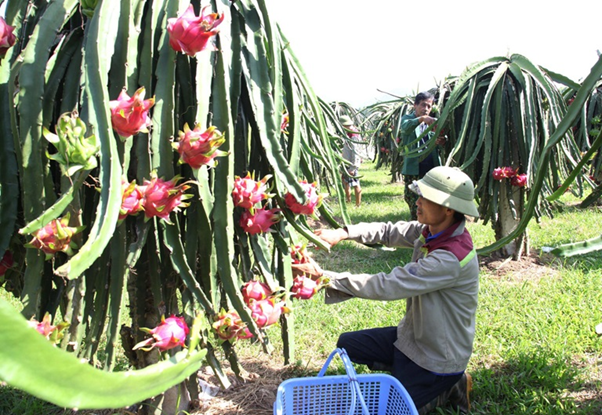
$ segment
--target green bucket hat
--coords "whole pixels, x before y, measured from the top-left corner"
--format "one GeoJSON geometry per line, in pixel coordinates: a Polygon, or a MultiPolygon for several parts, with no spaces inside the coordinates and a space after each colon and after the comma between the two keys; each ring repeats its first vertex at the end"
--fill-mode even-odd
{"type": "Polygon", "coordinates": [[[460,213],[479,218],[479,213],[476,205],[474,202],[474,186],[472,180],[467,175],[457,168],[445,166],[439,166],[432,169],[421,179],[410,184],[409,188],[420,196],[432,202],[454,210],[460,213]]]}
{"type": "Polygon", "coordinates": [[[350,126],[354,125],[352,121],[349,116],[344,115],[342,116],[341,116],[339,120],[342,125],[348,127],[346,126],[350,126]]]}

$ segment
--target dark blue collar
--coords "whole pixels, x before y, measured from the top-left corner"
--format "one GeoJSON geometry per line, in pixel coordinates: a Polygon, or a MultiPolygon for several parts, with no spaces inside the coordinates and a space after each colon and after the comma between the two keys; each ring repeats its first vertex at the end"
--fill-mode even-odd
{"type": "Polygon", "coordinates": [[[435,239],[441,235],[445,230],[444,230],[434,235],[431,235],[430,232],[428,234],[425,239],[425,242],[429,242],[435,239]]]}

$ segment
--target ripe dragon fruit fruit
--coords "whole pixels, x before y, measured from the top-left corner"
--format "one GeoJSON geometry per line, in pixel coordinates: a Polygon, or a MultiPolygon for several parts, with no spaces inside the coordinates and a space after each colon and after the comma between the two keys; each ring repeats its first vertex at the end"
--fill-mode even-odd
{"type": "Polygon", "coordinates": [[[153,175],[150,180],[144,180],[144,193],[142,202],[142,206],[147,220],[154,217],[157,217],[169,222],[169,216],[172,211],[177,211],[182,207],[187,207],[188,203],[183,202],[193,195],[183,193],[190,187],[185,183],[176,186],[176,183],[180,180],[180,176],[175,176],[172,180],[166,181],[153,175]]]}
{"type": "Polygon", "coordinates": [[[205,6],[201,11],[201,15],[196,17],[193,5],[190,5],[183,14],[178,17],[168,19],[167,31],[169,35],[169,44],[175,51],[184,53],[190,56],[194,56],[195,54],[204,50],[216,50],[214,45],[209,41],[220,31],[215,28],[224,20],[224,14],[212,13],[209,12],[209,6],[205,6]]]}
{"type": "Polygon", "coordinates": [[[265,283],[261,282],[257,280],[252,280],[245,283],[241,289],[243,297],[245,304],[249,305],[251,299],[256,300],[262,300],[268,297],[273,293],[269,286],[265,283]]]}
{"type": "Polygon", "coordinates": [[[123,89],[117,99],[109,102],[111,114],[112,128],[123,138],[127,138],[140,132],[147,132],[149,127],[152,123],[148,113],[155,102],[154,98],[144,100],[145,92],[145,87],[140,87],[131,98],[123,89]]]}
{"type": "Polygon", "coordinates": [[[280,209],[268,209],[263,208],[255,210],[254,214],[249,210],[245,210],[241,215],[239,222],[239,224],[244,231],[250,234],[255,234],[269,232],[271,225],[278,222],[281,219],[277,213],[280,209]]]}
{"type": "Polygon", "coordinates": [[[7,250],[6,250],[1,260],[0,261],[0,277],[1,277],[5,274],[7,270],[13,267],[14,263],[13,255],[12,255],[11,251],[7,250]]]}
{"type": "Polygon", "coordinates": [[[261,300],[250,300],[249,308],[251,309],[252,314],[251,314],[258,327],[263,328],[278,322],[280,316],[284,313],[288,313],[290,310],[285,306],[285,302],[275,297],[271,297],[261,300]]]}
{"type": "Polygon", "coordinates": [[[293,264],[304,264],[310,262],[309,255],[306,250],[306,244],[302,245],[298,244],[290,248],[290,253],[293,264]]]}
{"type": "Polygon", "coordinates": [[[511,185],[519,187],[525,187],[527,183],[527,174],[522,173],[524,174],[519,174],[511,178],[511,185]]]}
{"type": "Polygon", "coordinates": [[[152,337],[137,344],[133,347],[133,350],[141,349],[147,351],[149,351],[155,347],[162,351],[169,350],[178,346],[184,346],[186,338],[189,333],[189,329],[183,317],[173,316],[166,318],[162,315],[161,323],[153,329],[142,328],[142,330],[152,335],[152,337]]]}
{"type": "Polygon", "coordinates": [[[70,219],[70,215],[68,212],[63,218],[53,220],[47,225],[33,233],[33,239],[25,246],[42,250],[46,255],[46,259],[50,259],[56,252],[63,252],[69,255],[73,255],[73,250],[78,246],[72,241],[72,237],[77,233],[83,230],[86,226],[72,227],[68,226],[70,219]]]}
{"type": "Polygon", "coordinates": [[[212,326],[220,340],[228,341],[232,343],[238,339],[247,339],[253,337],[246,324],[242,321],[237,312],[233,311],[227,312],[222,308],[216,319],[212,326]]]}
{"type": "Polygon", "coordinates": [[[318,280],[314,280],[304,275],[301,275],[294,278],[293,283],[291,290],[293,298],[302,299],[304,300],[312,298],[327,282],[327,278],[323,277],[319,278],[318,280]]]}
{"type": "Polygon", "coordinates": [[[304,204],[300,204],[294,196],[290,192],[286,193],[284,199],[287,206],[294,214],[314,215],[317,209],[321,204],[324,196],[318,193],[316,188],[317,182],[309,183],[304,180],[299,182],[304,190],[307,200],[304,204]]]}
{"type": "Polygon", "coordinates": [[[123,221],[128,215],[135,215],[143,210],[143,197],[144,199],[145,186],[137,186],[134,180],[130,183],[123,181],[122,185],[124,189],[122,196],[122,203],[119,216],[119,221],[123,221]]]}
{"type": "Polygon", "coordinates": [[[218,147],[223,144],[226,140],[223,134],[213,126],[209,127],[206,131],[202,132],[200,126],[196,125],[192,131],[186,123],[183,131],[179,131],[179,141],[172,144],[180,155],[179,164],[185,163],[188,164],[194,169],[198,169],[205,165],[213,167],[217,164],[216,157],[229,154],[223,151],[219,151],[218,147]]]}
{"type": "Polygon", "coordinates": [[[235,206],[241,207],[247,209],[252,209],[258,203],[273,196],[273,195],[267,193],[267,182],[271,177],[271,175],[267,175],[259,181],[255,181],[252,177],[250,173],[249,173],[244,177],[235,176],[234,184],[234,188],[232,192],[232,196],[235,206]]]}

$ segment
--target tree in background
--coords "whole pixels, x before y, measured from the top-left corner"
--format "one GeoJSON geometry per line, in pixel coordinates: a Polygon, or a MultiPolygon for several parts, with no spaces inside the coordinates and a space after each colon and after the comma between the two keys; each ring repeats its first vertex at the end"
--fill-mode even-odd
{"type": "MultiPolygon", "coordinates": [[[[476,186],[481,219],[492,222],[497,242],[480,250],[484,253],[501,248],[503,255],[512,255],[516,260],[527,248],[526,225],[533,215],[551,214],[547,197],[552,194],[572,172],[583,174],[577,167],[581,156],[580,149],[567,126],[574,118],[577,109],[568,111],[562,95],[555,82],[569,82],[566,78],[542,69],[521,55],[493,58],[472,65],[460,76],[448,83],[449,94],[445,99],[437,130],[445,129],[453,145],[446,164],[458,166],[472,177],[476,186]]],[[[574,100],[576,106],[583,105],[584,98],[591,90],[593,80],[600,77],[598,64],[579,88],[579,99],[574,100]]]]}

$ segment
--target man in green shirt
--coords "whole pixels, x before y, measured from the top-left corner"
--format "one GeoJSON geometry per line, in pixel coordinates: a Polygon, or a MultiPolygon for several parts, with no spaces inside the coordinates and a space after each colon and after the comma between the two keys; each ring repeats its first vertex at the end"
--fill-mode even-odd
{"type": "MultiPolygon", "coordinates": [[[[426,153],[427,149],[421,150],[432,137],[434,133],[430,132],[418,139],[427,128],[438,120],[430,115],[434,102],[434,96],[429,92],[421,92],[415,97],[414,104],[414,111],[402,117],[400,129],[401,129],[402,144],[405,152],[419,150],[419,155],[405,156],[402,171],[403,178],[405,185],[404,199],[410,210],[412,220],[417,220],[417,215],[416,208],[417,195],[408,188],[415,181],[421,179],[430,170],[434,167],[441,165],[438,152],[436,147],[430,152],[426,153]]],[[[444,143],[444,139],[438,139],[436,143],[440,145],[444,143]]]]}

